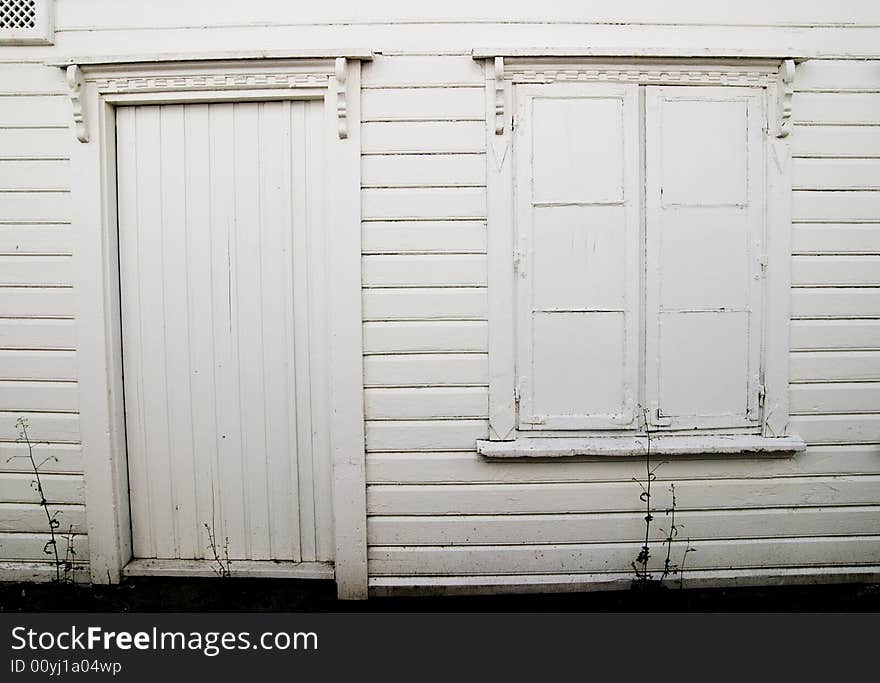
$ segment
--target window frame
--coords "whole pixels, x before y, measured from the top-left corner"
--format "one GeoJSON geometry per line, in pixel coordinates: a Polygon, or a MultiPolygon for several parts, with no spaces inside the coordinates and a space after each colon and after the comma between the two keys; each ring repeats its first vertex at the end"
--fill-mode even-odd
{"type": "MultiPolygon", "coordinates": [[[[474,51],[474,57],[485,59],[487,184],[489,375],[489,442],[515,441],[529,438],[578,436],[588,438],[599,435],[595,432],[528,431],[517,428],[517,402],[516,283],[515,262],[518,257],[518,245],[514,244],[516,212],[514,156],[514,89],[521,85],[566,82],[626,83],[635,85],[744,86],[763,88],[767,113],[766,140],[766,267],[763,336],[764,398],[760,437],[783,437],[789,433],[788,372],[791,267],[790,262],[791,222],[791,150],[788,138],[795,61],[784,57],[744,59],[704,58],[504,57],[502,52],[474,51]]],[[[756,430],[697,430],[689,430],[693,436],[747,434],[756,430]]],[[[633,435],[632,429],[604,433],[610,436],[633,435]]],[[[787,450],[802,450],[802,444],[787,450]]]]}

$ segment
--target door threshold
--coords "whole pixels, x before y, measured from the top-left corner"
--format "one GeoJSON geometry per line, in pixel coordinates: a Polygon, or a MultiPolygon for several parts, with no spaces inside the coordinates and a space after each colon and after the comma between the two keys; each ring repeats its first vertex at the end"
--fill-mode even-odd
{"type": "MultiPolygon", "coordinates": [[[[243,578],[283,578],[326,579],[331,580],[335,578],[334,564],[329,562],[312,562],[233,560],[229,562],[229,576],[243,578]]],[[[155,559],[134,559],[123,568],[122,573],[127,577],[218,577],[218,566],[216,562],[207,560],[155,559]]]]}

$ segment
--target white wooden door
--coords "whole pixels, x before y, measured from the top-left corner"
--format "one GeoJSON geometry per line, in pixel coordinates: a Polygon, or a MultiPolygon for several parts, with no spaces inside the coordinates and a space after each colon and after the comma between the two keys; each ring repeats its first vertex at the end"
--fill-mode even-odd
{"type": "Polygon", "coordinates": [[[703,427],[749,427],[759,422],[761,331],[765,173],[764,164],[764,100],[760,88],[671,86],[646,88],[646,389],[655,426],[678,428],[703,427]]]}
{"type": "Polygon", "coordinates": [[[323,176],[323,101],[281,101],[263,102],[119,107],[117,117],[119,231],[125,401],[134,554],[136,558],[210,559],[208,528],[221,544],[228,538],[230,558],[253,560],[328,561],[333,559],[331,476],[326,427],[325,322],[320,301],[324,289],[323,176]]]}
{"type": "Polygon", "coordinates": [[[638,85],[556,84],[517,88],[516,157],[517,366],[519,429],[614,429],[635,424],[639,379],[639,155],[640,146],[638,85]]]}

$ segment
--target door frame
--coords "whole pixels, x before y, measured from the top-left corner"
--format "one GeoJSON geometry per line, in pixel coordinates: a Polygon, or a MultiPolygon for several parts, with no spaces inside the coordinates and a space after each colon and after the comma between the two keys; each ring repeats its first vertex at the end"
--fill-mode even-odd
{"type": "Polygon", "coordinates": [[[367,597],[367,567],[362,342],[360,167],[360,60],[372,58],[370,51],[362,50],[316,56],[212,55],[201,60],[178,56],[123,59],[113,63],[107,58],[68,60],[53,65],[65,69],[72,104],[75,136],[71,149],[74,247],[73,251],[81,439],[83,450],[91,582],[117,583],[132,555],[132,545],[122,377],[122,345],[117,224],[115,110],[116,105],[260,101],[286,99],[324,99],[325,107],[327,253],[329,366],[328,371],[330,449],[333,475],[335,574],[339,598],[367,597]]]}

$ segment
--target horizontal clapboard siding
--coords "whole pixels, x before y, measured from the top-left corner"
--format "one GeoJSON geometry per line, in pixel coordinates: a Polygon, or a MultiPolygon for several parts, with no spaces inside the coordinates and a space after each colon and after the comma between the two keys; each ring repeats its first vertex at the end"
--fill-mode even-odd
{"type": "Polygon", "coordinates": [[[851,381],[880,380],[880,350],[874,351],[842,351],[796,352],[791,355],[790,377],[793,382],[812,382],[824,380],[831,381],[851,381]]]}
{"type": "MultiPolygon", "coordinates": [[[[552,544],[495,546],[435,546],[431,547],[383,546],[371,548],[369,555],[371,571],[374,575],[393,575],[534,574],[586,572],[620,572],[630,565],[639,552],[640,542],[624,543],[552,544]]],[[[687,558],[687,570],[714,569],[727,569],[731,567],[791,567],[845,565],[874,565],[880,552],[880,536],[853,536],[843,538],[835,537],[705,540],[699,543],[698,551],[687,558]]],[[[649,568],[661,569],[663,564],[661,553],[657,553],[649,568]]],[[[681,543],[676,552],[682,553],[685,547],[681,543]]]]}
{"type": "MultiPolygon", "coordinates": [[[[628,572],[643,540],[644,514],[634,477],[645,476],[641,459],[581,459],[547,462],[491,462],[474,453],[476,439],[487,438],[488,337],[484,264],[485,226],[466,212],[482,209],[483,143],[471,137],[465,106],[469,65],[450,80],[450,99],[439,103],[431,73],[412,69],[430,58],[381,58],[365,70],[365,105],[375,122],[367,136],[377,143],[401,125],[401,137],[383,148],[364,146],[364,293],[369,567],[375,582],[422,576],[538,575],[628,572]],[[436,128],[430,150],[412,139],[415,122],[436,128]],[[393,90],[401,107],[382,106],[374,98],[393,90]],[[425,85],[420,96],[402,95],[407,83],[425,85]],[[381,83],[370,84],[370,72],[381,74],[381,83]]],[[[794,458],[671,458],[657,470],[656,509],[670,505],[669,483],[675,483],[679,515],[698,550],[687,562],[697,569],[877,564],[880,553],[876,494],[880,476],[880,126],[880,71],[874,83],[862,64],[853,75],[844,63],[799,64],[794,116],[791,373],[791,429],[814,445],[794,458]]],[[[664,515],[656,514],[656,527],[663,527],[664,515]]]]}
{"type": "Polygon", "coordinates": [[[792,237],[792,250],[795,255],[814,254],[850,254],[854,253],[869,254],[880,254],[880,223],[852,224],[802,224],[794,225],[792,237]]]}
{"type": "Polygon", "coordinates": [[[485,184],[485,156],[479,153],[466,153],[462,154],[428,154],[420,155],[376,154],[362,157],[362,184],[364,188],[387,187],[425,187],[436,186],[445,187],[470,186],[479,187],[485,184]]]}
{"type": "MultiPolygon", "coordinates": [[[[574,482],[600,482],[629,481],[644,476],[645,464],[640,458],[582,458],[551,461],[497,463],[482,457],[472,450],[468,452],[373,452],[367,456],[367,477],[370,484],[404,484],[493,483],[500,484],[574,482]]],[[[795,457],[761,458],[677,458],[666,461],[655,471],[658,482],[662,484],[685,479],[760,479],[814,475],[880,475],[880,445],[835,445],[831,446],[810,446],[805,453],[795,457]]]]}
{"type": "MultiPolygon", "coordinates": [[[[0,546],[3,550],[4,559],[9,560],[32,561],[45,561],[48,555],[45,550],[47,543],[52,539],[48,533],[0,533],[0,546]]],[[[84,562],[88,560],[88,544],[87,537],[83,534],[74,533],[70,538],[72,549],[77,562],[84,562]]],[[[67,534],[68,529],[64,529],[61,537],[55,538],[59,551],[59,558],[63,560],[67,551],[67,534]]]]}
{"type": "MultiPolygon", "coordinates": [[[[521,484],[473,484],[372,486],[368,498],[368,513],[407,515],[585,513],[610,512],[637,512],[644,509],[639,486],[631,481],[611,482],[581,482],[521,484]]],[[[750,478],[714,480],[710,483],[702,480],[678,480],[675,485],[678,510],[721,510],[729,508],[768,508],[810,505],[870,505],[876,502],[876,492],[880,475],[764,478],[758,482],[750,478]],[[756,488],[760,489],[760,496],[756,498],[756,488]]],[[[652,494],[653,505],[660,511],[671,506],[671,490],[661,485],[652,494]]]]}
{"type": "Polygon", "coordinates": [[[485,286],[487,279],[487,267],[485,255],[379,255],[363,257],[363,283],[365,287],[391,287],[412,286],[416,287],[485,286]]]}
{"type": "Polygon", "coordinates": [[[482,220],[435,220],[433,221],[375,221],[365,222],[363,226],[363,254],[382,253],[485,253],[487,244],[486,222],[482,220]]]}
{"type": "MultiPolygon", "coordinates": [[[[574,513],[530,515],[469,515],[409,517],[375,516],[370,519],[369,542],[374,545],[438,546],[544,544],[584,543],[584,539],[615,539],[621,542],[644,541],[644,513],[623,513],[592,514],[574,513]]],[[[871,505],[840,507],[783,508],[765,510],[730,510],[684,511],[676,515],[676,524],[680,522],[694,547],[702,540],[722,538],[764,538],[770,529],[774,537],[802,537],[807,529],[812,535],[837,536],[869,535],[876,532],[877,512],[871,505]]],[[[667,518],[658,515],[658,524],[662,527],[667,518]]]]}
{"type": "MultiPolygon", "coordinates": [[[[0,503],[0,534],[7,532],[39,532],[47,530],[47,521],[46,512],[43,507],[36,503],[0,503]]],[[[72,527],[76,530],[86,530],[85,509],[83,505],[75,504],[67,505],[50,505],[48,512],[59,524],[58,528],[64,534],[72,527]]]]}
{"type": "Polygon", "coordinates": [[[70,175],[69,162],[62,160],[6,160],[0,161],[0,191],[7,191],[11,190],[28,191],[56,192],[65,190],[69,185],[70,175]]]}
{"type": "MultiPolygon", "coordinates": [[[[42,464],[40,468],[40,472],[51,473],[73,474],[82,472],[82,450],[80,444],[66,444],[38,442],[32,444],[33,454],[35,461],[42,464]]],[[[0,472],[20,472],[27,473],[33,470],[29,459],[26,445],[21,442],[0,441],[0,472]]]]}
{"type": "Polygon", "coordinates": [[[0,254],[5,255],[33,254],[50,255],[70,255],[72,248],[72,232],[69,226],[63,224],[55,225],[48,225],[16,224],[0,224],[0,254]]]}
{"type": "MultiPolygon", "coordinates": [[[[21,417],[26,418],[35,461],[39,467],[43,489],[61,534],[72,528],[77,562],[88,561],[82,455],[79,430],[73,276],[69,147],[73,138],[69,130],[70,102],[66,95],[61,70],[38,65],[12,63],[0,69],[0,566],[2,577],[50,578],[55,570],[39,571],[30,563],[49,561],[43,547],[49,539],[47,518],[33,487],[33,467],[16,421],[21,417]]],[[[66,547],[65,540],[58,540],[62,558],[66,547]]]]}
{"type": "Polygon", "coordinates": [[[389,321],[364,323],[364,354],[421,353],[434,352],[486,352],[488,345],[488,324],[484,321],[389,321]]]}

